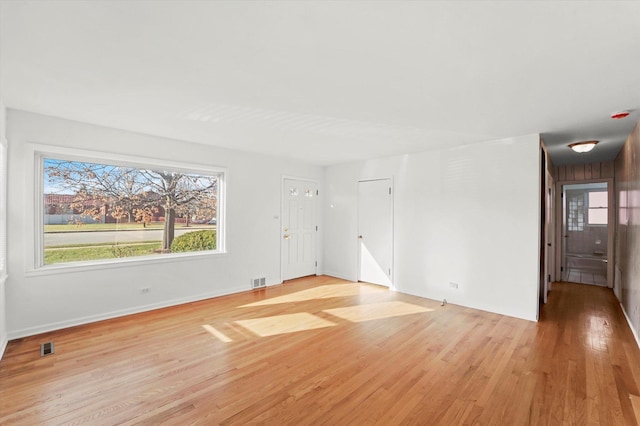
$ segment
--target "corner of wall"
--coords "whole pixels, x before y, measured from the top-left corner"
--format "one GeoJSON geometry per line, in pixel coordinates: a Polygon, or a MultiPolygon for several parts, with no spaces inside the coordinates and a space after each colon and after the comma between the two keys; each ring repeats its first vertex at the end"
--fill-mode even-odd
{"type": "Polygon", "coordinates": [[[457,147],[331,166],[325,169],[326,196],[324,200],[325,238],[324,253],[325,259],[324,270],[326,274],[350,280],[357,280],[359,250],[356,237],[358,233],[358,181],[392,176],[394,180],[393,217],[393,253],[394,285],[399,292],[439,300],[446,297],[450,303],[535,321],[538,307],[540,199],[540,135],[533,135],[497,140],[457,147]],[[449,282],[461,283],[460,291],[451,290],[449,282]],[[516,283],[507,277],[515,275],[525,277],[516,283]],[[489,240],[497,250],[487,250],[489,240]],[[495,268],[500,268],[502,272],[496,280],[495,268]],[[523,252],[511,250],[516,246],[524,247],[523,252]],[[473,214],[469,214],[469,204],[473,204],[473,214]]]}
{"type": "Polygon", "coordinates": [[[0,359],[1,361],[8,343],[8,334],[6,324],[6,311],[5,304],[6,306],[5,289],[6,275],[0,277],[0,359]]]}
{"type": "MultiPolygon", "coordinates": [[[[8,342],[6,320],[6,307],[5,288],[6,276],[3,270],[0,270],[0,361],[2,358],[8,342]]],[[[4,144],[6,139],[6,109],[1,99],[0,101],[0,144],[4,144]]],[[[0,188],[0,197],[4,199],[6,188],[0,188]]],[[[4,226],[5,218],[0,218],[0,226],[4,226]]],[[[6,181],[3,176],[0,182],[4,186],[6,181]]],[[[1,214],[6,214],[4,209],[0,209],[1,214]]],[[[4,255],[4,250],[0,250],[0,254],[4,255]]],[[[0,244],[4,244],[4,242],[0,240],[0,244]]],[[[3,260],[2,265],[7,264],[3,260]]],[[[5,161],[1,157],[0,161],[5,161]]],[[[1,235],[5,235],[3,231],[1,235]]],[[[1,203],[4,200],[0,200],[1,203]]]]}

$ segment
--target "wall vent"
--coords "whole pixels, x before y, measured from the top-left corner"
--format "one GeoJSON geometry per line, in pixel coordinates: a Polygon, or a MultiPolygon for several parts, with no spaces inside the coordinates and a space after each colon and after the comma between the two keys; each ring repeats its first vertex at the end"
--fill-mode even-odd
{"type": "Polygon", "coordinates": [[[252,289],[261,288],[267,287],[266,286],[266,279],[265,277],[262,277],[258,278],[252,278],[251,283],[251,285],[252,289]]]}
{"type": "Polygon", "coordinates": [[[54,354],[55,353],[54,349],[54,345],[53,341],[49,342],[43,343],[40,346],[41,357],[54,354]]]}

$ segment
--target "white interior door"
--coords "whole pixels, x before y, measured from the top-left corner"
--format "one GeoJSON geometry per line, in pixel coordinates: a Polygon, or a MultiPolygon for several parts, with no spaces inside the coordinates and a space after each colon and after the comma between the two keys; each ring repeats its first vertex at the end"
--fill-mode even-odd
{"type": "Polygon", "coordinates": [[[317,184],[313,182],[288,179],[284,179],[283,191],[282,234],[282,246],[283,280],[291,279],[316,274],[317,267],[316,248],[317,229],[316,214],[317,184]]]}
{"type": "Polygon", "coordinates": [[[393,235],[393,219],[391,179],[380,179],[358,182],[358,207],[359,259],[359,280],[366,282],[392,287],[393,235]]]}

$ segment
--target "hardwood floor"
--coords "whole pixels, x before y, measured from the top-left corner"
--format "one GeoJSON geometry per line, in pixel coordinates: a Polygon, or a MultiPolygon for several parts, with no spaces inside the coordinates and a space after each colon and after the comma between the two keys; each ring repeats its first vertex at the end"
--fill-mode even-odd
{"type": "Polygon", "coordinates": [[[10,342],[0,366],[0,424],[46,425],[51,424],[203,424],[350,425],[361,424],[490,425],[557,424],[636,425],[640,417],[640,352],[610,288],[563,283],[555,284],[538,324],[512,318],[392,292],[373,285],[351,283],[328,277],[312,277],[257,291],[228,296],[76,327],[10,342]],[[56,354],[40,358],[39,343],[54,340],[56,354]]]}

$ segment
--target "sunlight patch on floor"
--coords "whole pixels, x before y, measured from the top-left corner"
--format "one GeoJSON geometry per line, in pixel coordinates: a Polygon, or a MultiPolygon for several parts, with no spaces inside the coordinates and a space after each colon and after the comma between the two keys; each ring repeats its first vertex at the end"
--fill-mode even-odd
{"type": "Polygon", "coordinates": [[[631,394],[630,393],[629,398],[631,401],[632,407],[635,414],[636,420],[639,424],[640,422],[640,396],[639,396],[631,394]]]}
{"type": "Polygon", "coordinates": [[[336,324],[330,321],[318,317],[309,313],[295,313],[276,316],[234,321],[236,324],[240,325],[258,336],[264,337],[295,332],[335,326],[336,324]]]}
{"type": "Polygon", "coordinates": [[[226,343],[234,341],[232,339],[228,337],[223,333],[221,332],[211,325],[206,324],[201,326],[203,327],[203,328],[215,337],[219,339],[221,341],[226,343]]]}
{"type": "Polygon", "coordinates": [[[240,307],[252,307],[270,305],[284,303],[291,303],[317,299],[322,299],[338,297],[345,297],[383,292],[389,291],[384,288],[378,288],[367,285],[362,285],[358,283],[341,284],[324,285],[297,292],[252,303],[240,307]]]}
{"type": "Polygon", "coordinates": [[[353,322],[360,322],[418,313],[423,313],[432,311],[433,310],[422,306],[412,304],[398,301],[391,301],[385,302],[338,308],[324,310],[325,313],[353,322]]]}

